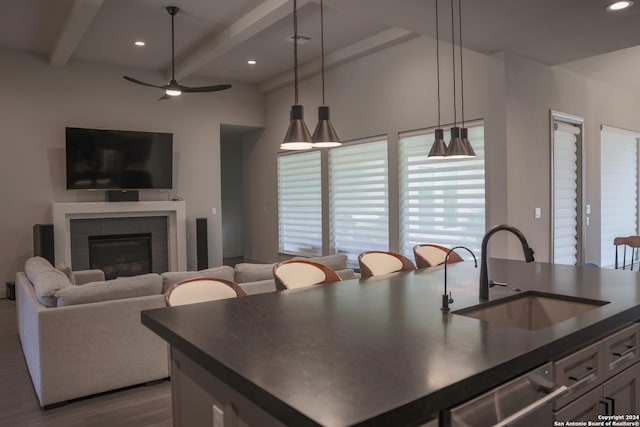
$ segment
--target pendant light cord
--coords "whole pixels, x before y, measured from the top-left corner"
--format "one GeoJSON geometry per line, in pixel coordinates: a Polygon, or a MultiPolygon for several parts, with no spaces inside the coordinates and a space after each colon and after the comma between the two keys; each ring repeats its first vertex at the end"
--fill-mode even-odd
{"type": "Polygon", "coordinates": [[[461,113],[462,127],[465,128],[464,107],[464,90],[463,57],[463,53],[462,48],[463,44],[462,39],[462,17],[461,0],[458,0],[459,27],[459,40],[460,56],[461,90],[461,113]]]}
{"type": "Polygon", "coordinates": [[[298,68],[297,45],[298,41],[297,24],[297,1],[293,0],[294,11],[293,12],[294,39],[294,83],[295,101],[295,105],[298,105],[298,68]]]}
{"type": "Polygon", "coordinates": [[[454,2],[455,1],[451,0],[451,17],[452,27],[451,31],[452,37],[452,49],[453,71],[453,93],[454,97],[453,101],[454,111],[454,127],[457,126],[457,118],[456,113],[457,115],[456,100],[456,75],[455,68],[456,70],[455,63],[455,35],[454,12],[454,2]]]}
{"type": "Polygon", "coordinates": [[[439,51],[439,25],[438,4],[438,0],[436,0],[436,50],[437,54],[436,58],[437,68],[437,92],[438,114],[438,129],[441,125],[441,109],[440,86],[440,74],[439,51]]]}
{"type": "Polygon", "coordinates": [[[321,13],[320,19],[321,25],[321,67],[322,73],[321,71],[322,87],[322,105],[326,105],[325,98],[325,69],[324,46],[324,35],[323,4],[323,0],[320,1],[321,13]]]}

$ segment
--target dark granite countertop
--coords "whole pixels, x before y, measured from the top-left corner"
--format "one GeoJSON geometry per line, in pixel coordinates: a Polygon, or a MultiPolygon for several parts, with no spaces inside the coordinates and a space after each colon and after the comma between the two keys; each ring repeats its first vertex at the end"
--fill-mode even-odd
{"type": "MultiPolygon", "coordinates": [[[[554,360],[640,318],[640,275],[636,272],[491,259],[489,273],[493,280],[509,283],[507,288],[495,287],[490,290],[491,301],[515,294],[514,288],[601,300],[609,303],[548,328],[532,331],[494,324],[455,314],[443,314],[440,308],[443,289],[443,267],[377,278],[354,280],[323,286],[142,312],[142,322],[179,350],[285,424],[341,426],[361,424],[408,425],[416,424],[550,360],[554,360]]],[[[448,265],[448,284],[455,300],[451,308],[456,310],[478,304],[478,271],[470,261],[448,265]]]]}

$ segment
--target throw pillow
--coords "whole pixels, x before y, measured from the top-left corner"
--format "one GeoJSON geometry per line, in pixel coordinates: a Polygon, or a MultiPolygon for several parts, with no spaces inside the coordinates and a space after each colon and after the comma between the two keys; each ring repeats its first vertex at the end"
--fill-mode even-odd
{"type": "Polygon", "coordinates": [[[269,279],[273,279],[273,264],[238,263],[235,267],[235,281],[238,283],[243,283],[269,279]]]}
{"type": "Polygon", "coordinates": [[[121,278],[105,281],[93,282],[80,286],[72,286],[62,289],[56,293],[57,301],[57,306],[64,306],[130,298],[152,295],[160,295],[162,287],[162,280],[159,274],[152,273],[141,275],[121,278]]]}
{"type": "Polygon", "coordinates": [[[174,284],[184,280],[200,277],[211,277],[234,281],[234,269],[229,266],[221,266],[198,271],[178,272],[168,272],[162,273],[163,288],[161,293],[165,293],[168,288],[174,284]]]}
{"type": "Polygon", "coordinates": [[[40,303],[48,307],[55,307],[57,304],[56,294],[61,290],[73,287],[67,276],[57,269],[52,268],[48,270],[40,272],[34,279],[30,279],[35,291],[36,297],[40,303]]]}
{"type": "Polygon", "coordinates": [[[320,257],[312,257],[308,258],[302,257],[296,257],[292,259],[304,259],[324,265],[335,270],[341,270],[347,268],[347,260],[348,258],[346,254],[336,254],[320,257]]]}
{"type": "Polygon", "coordinates": [[[70,267],[63,263],[58,269],[68,277],[72,285],[76,285],[75,278],[72,272],[70,267]]]}

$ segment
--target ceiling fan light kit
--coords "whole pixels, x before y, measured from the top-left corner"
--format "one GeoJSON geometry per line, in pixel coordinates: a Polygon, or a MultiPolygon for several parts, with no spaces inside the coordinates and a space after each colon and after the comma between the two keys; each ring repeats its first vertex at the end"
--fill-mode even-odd
{"type": "Polygon", "coordinates": [[[607,11],[618,11],[623,10],[633,5],[634,2],[630,0],[625,0],[621,1],[613,1],[609,3],[606,7],[607,11]]]}
{"type": "Polygon", "coordinates": [[[172,68],[172,77],[168,85],[157,85],[143,82],[134,78],[127,76],[123,76],[123,78],[133,83],[156,88],[163,89],[165,93],[159,100],[169,99],[173,97],[181,95],[182,93],[197,92],[211,92],[225,90],[231,88],[231,84],[214,85],[210,86],[192,87],[183,86],[176,81],[175,76],[175,53],[174,30],[174,23],[175,15],[179,12],[179,8],[175,6],[168,6],[166,9],[171,17],[171,46],[172,68]]]}

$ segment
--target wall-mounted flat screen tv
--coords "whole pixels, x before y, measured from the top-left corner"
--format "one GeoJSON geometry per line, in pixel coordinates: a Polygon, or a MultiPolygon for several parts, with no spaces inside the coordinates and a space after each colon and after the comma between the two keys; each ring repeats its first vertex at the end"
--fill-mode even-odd
{"type": "Polygon", "coordinates": [[[172,175],[173,135],[169,133],[88,129],[66,127],[66,167],[67,189],[172,189],[172,175]]]}

